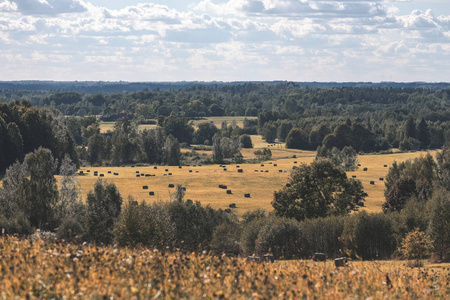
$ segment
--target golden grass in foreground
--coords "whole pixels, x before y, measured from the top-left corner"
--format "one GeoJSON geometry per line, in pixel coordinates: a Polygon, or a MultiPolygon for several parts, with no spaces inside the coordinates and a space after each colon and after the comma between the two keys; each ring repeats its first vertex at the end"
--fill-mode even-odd
{"type": "MultiPolygon", "coordinates": [[[[125,199],[129,194],[139,201],[144,200],[151,203],[158,200],[169,201],[169,194],[175,190],[167,186],[171,184],[182,184],[186,189],[186,198],[202,202],[203,205],[210,205],[214,208],[227,208],[230,203],[236,203],[239,216],[248,211],[261,208],[272,211],[271,203],[274,192],[284,187],[288,179],[293,166],[297,166],[301,163],[311,163],[315,157],[315,152],[298,150],[289,154],[296,154],[297,158],[276,159],[262,164],[242,164],[238,166],[244,171],[240,174],[236,165],[229,165],[226,172],[217,165],[200,166],[170,167],[159,166],[156,170],[152,167],[105,167],[91,168],[85,167],[80,169],[87,175],[79,177],[82,189],[83,199],[86,199],[87,192],[93,189],[94,183],[99,178],[92,175],[95,170],[100,174],[104,174],[106,180],[114,182],[125,199]],[[219,184],[223,184],[233,191],[231,195],[226,194],[226,190],[219,189],[219,184]],[[141,174],[151,174],[157,176],[136,178],[136,170],[141,174]],[[252,198],[245,198],[244,193],[250,193],[252,198]],[[155,196],[150,196],[149,191],[155,192],[155,196]],[[148,186],[148,190],[143,189],[144,184],[148,186]],[[114,176],[114,172],[120,175],[114,176]]],[[[384,182],[379,179],[384,179],[393,161],[402,161],[423,155],[427,152],[416,152],[414,153],[396,153],[384,155],[363,155],[359,157],[361,166],[357,171],[348,173],[349,176],[356,175],[361,181],[368,195],[365,207],[361,209],[371,212],[381,212],[381,206],[384,201],[384,182]],[[374,180],[373,186],[369,183],[374,180]],[[368,171],[362,171],[367,167],[368,171]]]]}
{"type": "Polygon", "coordinates": [[[245,299],[304,299],[448,299],[450,294],[450,269],[437,268],[409,269],[396,262],[351,262],[349,267],[335,269],[331,261],[324,263],[317,263],[309,261],[284,261],[272,263],[247,262],[243,259],[222,257],[194,253],[184,254],[179,252],[163,254],[145,249],[136,250],[123,248],[100,247],[46,243],[39,240],[32,242],[11,237],[0,237],[0,296],[4,299],[107,299],[208,299],[216,298],[245,299]]]}

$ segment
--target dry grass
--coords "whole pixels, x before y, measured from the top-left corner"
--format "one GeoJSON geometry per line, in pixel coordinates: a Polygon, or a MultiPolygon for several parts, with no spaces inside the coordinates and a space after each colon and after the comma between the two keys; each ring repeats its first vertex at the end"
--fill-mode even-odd
{"type": "Polygon", "coordinates": [[[448,299],[450,294],[450,274],[449,269],[430,267],[420,269],[410,269],[397,262],[351,262],[349,267],[335,268],[331,260],[325,263],[308,261],[281,261],[273,263],[262,263],[248,262],[239,258],[230,258],[202,253],[162,253],[145,249],[135,249],[59,244],[37,240],[33,242],[12,237],[0,237],[1,250],[0,255],[0,294],[3,299],[214,299],[386,299],[448,299]]]}
{"type": "MultiPolygon", "coordinates": [[[[298,158],[275,159],[269,162],[264,162],[264,167],[259,164],[242,164],[243,173],[238,173],[237,165],[229,165],[226,172],[217,165],[182,167],[183,168],[159,166],[155,171],[152,166],[144,167],[118,167],[80,168],[87,175],[79,177],[82,189],[83,198],[86,199],[87,192],[93,189],[94,183],[99,178],[92,175],[95,170],[105,175],[104,179],[115,183],[124,197],[131,195],[138,201],[144,200],[149,202],[158,201],[168,201],[170,192],[174,189],[168,188],[169,184],[181,184],[187,188],[186,198],[201,202],[205,205],[210,205],[214,208],[227,208],[230,203],[236,203],[238,215],[257,208],[263,208],[269,211],[272,210],[271,202],[273,198],[273,192],[284,187],[287,181],[293,166],[303,163],[309,164],[313,161],[315,156],[314,152],[290,150],[289,157],[293,152],[298,158]],[[233,191],[229,196],[225,190],[218,188],[219,184],[223,184],[233,191]],[[156,177],[144,177],[136,178],[136,170],[141,174],[152,174],[156,177]],[[149,185],[149,190],[143,190],[142,185],[149,185]],[[250,193],[252,198],[245,198],[244,193],[250,193]],[[149,196],[149,191],[154,191],[156,196],[149,196]],[[113,176],[117,172],[120,176],[113,176]]],[[[389,168],[394,161],[401,161],[427,154],[424,152],[416,152],[414,153],[396,153],[384,155],[364,155],[359,157],[362,166],[356,171],[347,173],[349,176],[354,175],[361,181],[368,196],[364,210],[371,212],[381,212],[381,206],[384,201],[384,182],[378,179],[385,178],[389,168]],[[363,171],[365,167],[369,168],[367,172],[363,171]],[[374,180],[375,184],[371,186],[370,182],[374,180]]]]}

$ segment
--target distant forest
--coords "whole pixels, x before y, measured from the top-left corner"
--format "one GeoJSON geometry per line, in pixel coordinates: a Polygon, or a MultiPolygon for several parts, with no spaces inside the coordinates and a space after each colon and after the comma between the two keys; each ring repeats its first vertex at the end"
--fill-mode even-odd
{"type": "Polygon", "coordinates": [[[139,162],[156,163],[179,162],[177,151],[178,145],[202,144],[217,149],[221,148],[220,159],[230,157],[239,160],[238,143],[249,139],[243,135],[261,134],[268,143],[278,141],[285,142],[288,148],[319,150],[319,156],[327,156],[334,148],[341,150],[345,147],[351,147],[358,152],[370,152],[389,151],[392,147],[404,150],[438,149],[450,141],[450,85],[445,83],[305,83],[283,82],[206,83],[192,82],[158,83],[98,82],[57,82],[23,81],[0,83],[0,101],[5,103],[0,108],[0,129],[2,133],[4,158],[1,164],[2,170],[16,159],[40,146],[59,150],[54,155],[61,159],[63,154],[59,146],[51,143],[66,135],[60,122],[64,122],[72,139],[63,138],[74,162],[78,157],[93,164],[110,163],[116,164],[139,162]],[[247,116],[242,129],[225,123],[221,128],[212,128],[208,123],[195,129],[189,121],[212,116],[247,116]],[[100,133],[97,119],[91,116],[100,116],[103,121],[120,121],[109,134],[100,133]],[[151,123],[160,125],[161,132],[147,132],[145,136],[135,131],[139,123],[151,123]],[[77,156],[71,144],[96,149],[95,153],[78,150],[77,156]],[[38,135],[31,133],[41,126],[40,134],[47,131],[48,137],[34,141],[38,135]],[[38,117],[32,120],[38,124],[31,126],[27,116],[32,112],[38,117]],[[11,156],[12,149],[16,149],[17,155],[11,156]],[[41,108],[41,112],[35,111],[30,107],[41,108]]]}

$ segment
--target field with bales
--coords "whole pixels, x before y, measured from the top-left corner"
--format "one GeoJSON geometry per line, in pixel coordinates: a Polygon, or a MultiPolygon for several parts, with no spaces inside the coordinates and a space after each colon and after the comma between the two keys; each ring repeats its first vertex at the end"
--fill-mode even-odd
{"type": "MultiPolygon", "coordinates": [[[[272,206],[273,192],[282,188],[287,184],[292,168],[302,163],[309,164],[315,159],[315,152],[286,149],[271,147],[274,159],[260,163],[246,163],[238,165],[221,165],[162,166],[141,166],[109,167],[84,167],[80,169],[83,173],[79,178],[81,184],[83,199],[86,199],[87,192],[92,189],[96,180],[103,174],[104,179],[115,183],[124,198],[131,194],[137,201],[153,202],[158,201],[169,201],[170,195],[175,189],[168,186],[180,184],[186,188],[185,198],[200,202],[205,205],[210,205],[214,208],[228,208],[229,204],[235,203],[238,215],[261,207],[271,212],[272,206]],[[226,188],[218,188],[223,184],[226,188]],[[244,195],[250,193],[250,198],[244,195]],[[93,176],[96,171],[98,176],[93,176]],[[231,194],[226,192],[231,189],[231,194]]],[[[354,176],[361,181],[368,195],[365,206],[360,208],[369,212],[381,212],[381,206],[384,201],[384,178],[393,162],[399,162],[425,155],[428,152],[412,152],[410,153],[399,153],[359,156],[360,166],[357,171],[347,173],[349,177],[354,176]]],[[[253,152],[257,149],[243,149],[242,153],[246,159],[254,158],[253,152]]]]}
{"type": "Polygon", "coordinates": [[[385,261],[381,262],[350,262],[348,267],[336,268],[331,260],[325,263],[300,260],[269,263],[250,262],[240,258],[229,258],[225,256],[216,256],[206,253],[185,253],[176,251],[172,253],[163,253],[149,249],[137,249],[49,243],[37,238],[30,240],[18,239],[14,237],[0,237],[1,253],[0,273],[0,296],[4,299],[178,299],[251,299],[296,299],[300,298],[317,299],[447,299],[450,293],[450,269],[448,265],[427,265],[421,269],[413,269],[402,267],[406,262],[385,261]]]}

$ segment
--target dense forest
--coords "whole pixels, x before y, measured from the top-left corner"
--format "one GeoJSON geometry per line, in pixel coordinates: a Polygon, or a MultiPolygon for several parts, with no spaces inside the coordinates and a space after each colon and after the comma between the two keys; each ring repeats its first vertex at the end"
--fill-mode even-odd
{"type": "MultiPolygon", "coordinates": [[[[40,107],[43,121],[36,121],[39,126],[46,122],[50,124],[58,118],[46,116],[58,112],[60,123],[64,122],[76,145],[87,147],[77,153],[82,160],[91,164],[118,164],[138,162],[151,163],[168,163],[168,155],[164,160],[164,151],[176,154],[176,150],[169,150],[169,144],[178,147],[174,141],[166,140],[172,135],[181,146],[200,144],[214,148],[213,139],[217,132],[221,137],[214,140],[218,142],[225,138],[223,145],[224,159],[236,156],[235,145],[247,139],[243,135],[261,134],[268,143],[276,141],[286,142],[288,148],[318,150],[319,156],[328,157],[334,148],[341,150],[347,146],[358,152],[377,152],[397,148],[403,150],[438,149],[450,141],[450,89],[444,84],[430,84],[431,88],[415,87],[420,85],[407,84],[397,87],[383,87],[372,84],[368,87],[342,86],[310,87],[303,84],[282,82],[264,83],[206,84],[180,83],[181,88],[175,84],[160,84],[171,89],[148,89],[130,92],[106,92],[94,93],[83,91],[83,86],[101,86],[100,83],[73,84],[72,89],[62,83],[47,84],[34,82],[39,90],[24,90],[8,89],[0,90],[0,100],[8,104],[1,104],[1,128],[5,132],[2,153],[10,153],[4,155],[1,171],[16,159],[22,159],[24,154],[41,146],[53,149],[61,146],[49,145],[52,138],[61,138],[65,134],[57,134],[58,125],[38,131],[40,135],[53,132],[53,137],[40,138],[41,144],[27,140],[37,136],[26,131],[38,128],[26,129],[22,118],[40,107]],[[221,128],[215,128],[206,122],[196,130],[189,121],[211,116],[248,116],[242,129],[225,123],[221,128]],[[102,121],[118,121],[112,133],[100,133],[98,118],[93,116],[99,116],[102,121]],[[144,124],[158,124],[163,130],[159,132],[137,132],[137,125],[144,124]],[[24,142],[23,151],[10,151],[21,138],[24,142]],[[56,91],[44,90],[50,86],[69,89],[56,91]],[[157,150],[158,154],[148,154],[150,146],[157,150]],[[19,136],[14,136],[16,130],[19,136]]],[[[74,150],[70,148],[71,157],[75,159],[74,150]]],[[[61,153],[54,152],[55,156],[61,159],[61,153]]],[[[170,163],[176,163],[180,160],[175,157],[170,163]]],[[[122,86],[127,83],[115,83],[122,86]]],[[[65,139],[71,144],[71,139],[65,139]]]]}

